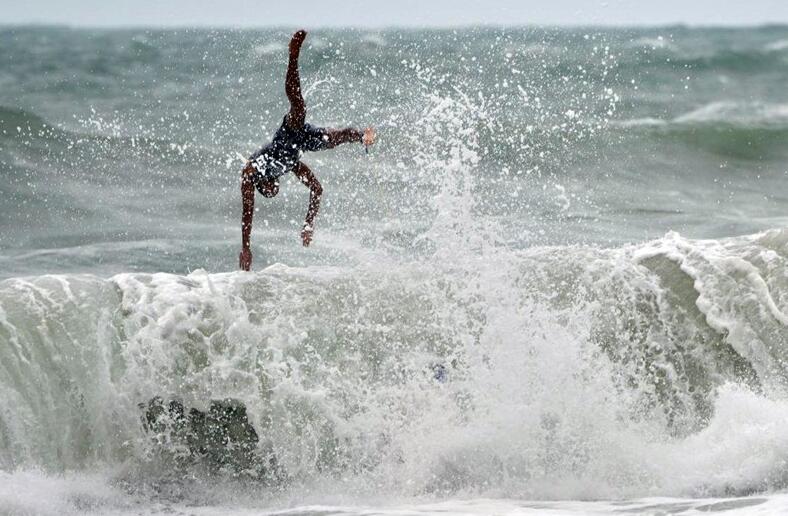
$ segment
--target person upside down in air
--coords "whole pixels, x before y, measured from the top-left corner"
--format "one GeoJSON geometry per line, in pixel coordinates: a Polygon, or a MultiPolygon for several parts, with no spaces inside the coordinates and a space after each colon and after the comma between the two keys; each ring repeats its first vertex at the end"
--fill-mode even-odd
{"type": "Polygon", "coordinates": [[[298,66],[298,60],[301,47],[307,35],[306,31],[300,30],[293,35],[289,45],[289,59],[284,88],[291,106],[271,142],[250,156],[242,172],[241,190],[242,198],[242,250],[239,257],[240,268],[246,271],[250,270],[252,259],[250,240],[254,210],[255,187],[266,198],[274,197],[279,191],[279,178],[289,172],[293,172],[310,190],[309,204],[301,234],[303,245],[308,247],[312,240],[315,220],[319,209],[322,192],[321,184],[310,169],[300,159],[304,151],[311,152],[334,148],[338,145],[351,142],[360,142],[367,146],[374,144],[375,132],[370,126],[362,132],[354,128],[334,129],[315,127],[306,122],[306,108],[302,94],[298,66]]]}

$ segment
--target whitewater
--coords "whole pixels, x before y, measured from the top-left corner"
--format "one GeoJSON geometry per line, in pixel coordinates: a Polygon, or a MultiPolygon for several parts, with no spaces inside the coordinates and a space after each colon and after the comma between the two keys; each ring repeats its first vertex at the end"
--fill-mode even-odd
{"type": "Polygon", "coordinates": [[[89,31],[54,28],[0,29],[6,51],[0,62],[0,107],[0,514],[691,514],[701,512],[776,514],[788,511],[788,165],[788,56],[785,26],[759,29],[651,29],[635,30],[471,29],[439,31],[316,31],[301,66],[311,116],[329,125],[370,121],[380,127],[381,143],[369,153],[349,148],[305,157],[324,185],[327,197],[310,250],[297,240],[308,193],[294,180],[285,180],[279,197],[259,203],[253,236],[254,272],[236,271],[240,237],[239,160],[272,132],[281,115],[284,31],[89,31]]]}

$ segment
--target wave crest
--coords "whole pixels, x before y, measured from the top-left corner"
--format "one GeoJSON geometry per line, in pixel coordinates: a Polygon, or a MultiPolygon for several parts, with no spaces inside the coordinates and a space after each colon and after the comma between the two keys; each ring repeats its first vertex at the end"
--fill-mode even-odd
{"type": "MultiPolygon", "coordinates": [[[[755,474],[740,484],[710,456],[680,483],[671,475],[692,443],[715,431],[726,384],[748,385],[746,396],[778,396],[785,381],[788,304],[788,231],[779,230],[722,241],[691,241],[674,234],[644,245],[607,250],[584,247],[540,248],[512,253],[488,248],[482,262],[402,265],[365,269],[272,267],[260,273],[124,274],[105,280],[90,276],[45,276],[0,282],[0,342],[4,367],[0,376],[0,455],[5,469],[34,464],[71,468],[96,461],[115,461],[128,454],[144,463],[150,441],[141,426],[139,404],[158,396],[181,399],[184,406],[206,411],[213,400],[231,398],[244,404],[251,425],[291,480],[301,482],[338,475],[359,475],[359,482],[399,491],[485,491],[490,481],[511,493],[540,496],[557,495],[543,487],[557,480],[564,496],[579,496],[591,475],[607,479],[594,492],[636,494],[657,485],[662,494],[749,489],[768,480],[755,474]],[[410,488],[400,484],[399,478],[413,478],[410,488]]],[[[774,470],[764,457],[763,472],[774,470]]]]}

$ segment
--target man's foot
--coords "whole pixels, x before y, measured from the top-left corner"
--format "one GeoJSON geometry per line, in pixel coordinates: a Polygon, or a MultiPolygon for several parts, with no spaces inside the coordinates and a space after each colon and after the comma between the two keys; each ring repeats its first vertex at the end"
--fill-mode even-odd
{"type": "Polygon", "coordinates": [[[289,47],[290,52],[298,52],[301,46],[307,35],[307,32],[304,30],[300,30],[293,34],[290,42],[289,47]]]}

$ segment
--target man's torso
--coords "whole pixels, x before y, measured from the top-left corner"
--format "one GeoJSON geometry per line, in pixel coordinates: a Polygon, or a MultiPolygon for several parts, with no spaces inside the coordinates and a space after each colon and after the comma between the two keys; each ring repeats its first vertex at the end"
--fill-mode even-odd
{"type": "Polygon", "coordinates": [[[304,151],[317,151],[325,148],[328,140],[325,129],[313,126],[307,123],[297,129],[293,129],[287,126],[285,118],[275,134],[271,142],[253,154],[249,158],[261,179],[272,181],[293,170],[299,161],[304,151]]]}

